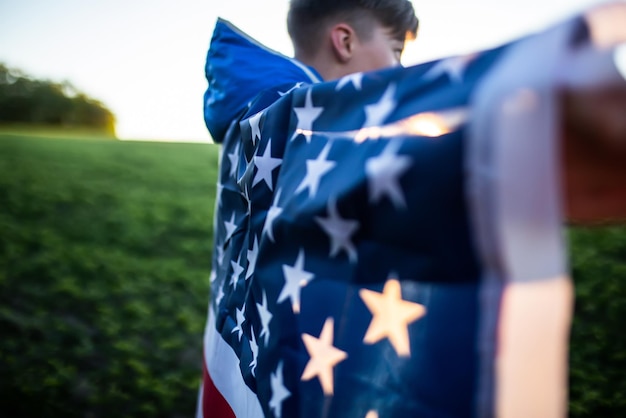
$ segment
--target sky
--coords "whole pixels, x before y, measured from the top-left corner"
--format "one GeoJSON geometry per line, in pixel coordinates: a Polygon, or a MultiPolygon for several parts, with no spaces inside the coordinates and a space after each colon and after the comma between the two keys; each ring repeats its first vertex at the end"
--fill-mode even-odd
{"type": "MultiPolygon", "coordinates": [[[[264,44],[287,55],[292,55],[292,50],[285,25],[288,0],[54,0],[0,0],[0,61],[12,68],[17,68],[36,78],[60,82],[66,80],[88,95],[103,102],[117,117],[117,135],[123,139],[211,141],[202,118],[202,98],[207,85],[204,75],[205,58],[217,16],[225,18],[264,44]]],[[[406,49],[402,63],[409,65],[447,56],[467,53],[491,47],[543,29],[602,1],[590,0],[412,0],[421,24],[418,39],[406,49]]]]}

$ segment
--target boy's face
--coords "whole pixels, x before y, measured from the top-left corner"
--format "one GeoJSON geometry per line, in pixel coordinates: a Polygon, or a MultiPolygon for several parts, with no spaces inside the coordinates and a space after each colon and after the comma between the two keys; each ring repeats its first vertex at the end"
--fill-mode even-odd
{"type": "Polygon", "coordinates": [[[363,72],[376,70],[390,67],[400,65],[400,60],[404,47],[404,42],[393,37],[390,29],[384,27],[376,24],[372,29],[371,35],[368,40],[358,42],[357,48],[355,48],[353,62],[353,70],[356,72],[363,72]]]}

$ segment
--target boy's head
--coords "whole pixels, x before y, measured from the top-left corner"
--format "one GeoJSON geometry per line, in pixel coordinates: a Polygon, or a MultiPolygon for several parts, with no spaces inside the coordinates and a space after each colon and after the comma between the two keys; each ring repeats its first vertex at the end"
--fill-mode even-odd
{"type": "Polygon", "coordinates": [[[412,3],[408,0],[290,0],[290,7],[287,19],[288,31],[293,43],[296,58],[304,63],[313,67],[327,80],[335,79],[351,73],[378,69],[399,64],[405,40],[416,37],[418,25],[412,3]]]}

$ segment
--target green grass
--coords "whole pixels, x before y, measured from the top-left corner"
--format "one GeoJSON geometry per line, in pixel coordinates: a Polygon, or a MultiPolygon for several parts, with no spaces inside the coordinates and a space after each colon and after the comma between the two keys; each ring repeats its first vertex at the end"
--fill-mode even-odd
{"type": "MultiPolygon", "coordinates": [[[[193,417],[200,375],[202,334],[205,319],[212,245],[212,223],[218,148],[212,145],[129,142],[81,137],[81,133],[39,132],[33,133],[0,131],[0,397],[3,411],[15,410],[11,417],[193,417]]],[[[626,416],[626,334],[623,330],[626,313],[626,227],[578,228],[570,233],[572,263],[576,286],[577,300],[571,347],[571,415],[575,417],[626,416]]]]}
{"type": "Polygon", "coordinates": [[[578,228],[570,233],[571,262],[576,290],[575,313],[570,346],[570,415],[574,417],[626,417],[626,226],[598,228],[578,228]]]}
{"type": "Polygon", "coordinates": [[[68,417],[146,416],[173,417],[193,416],[200,375],[202,334],[206,311],[212,243],[212,216],[217,168],[217,146],[195,144],[139,143],[89,139],[59,139],[55,132],[49,137],[0,134],[0,330],[0,388],[4,410],[17,411],[13,416],[68,417]]]}

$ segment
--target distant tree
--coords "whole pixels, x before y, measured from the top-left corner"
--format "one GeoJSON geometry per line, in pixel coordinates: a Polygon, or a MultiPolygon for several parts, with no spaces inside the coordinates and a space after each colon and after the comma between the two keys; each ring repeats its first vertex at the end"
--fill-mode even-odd
{"type": "Polygon", "coordinates": [[[104,104],[97,100],[91,98],[77,89],[67,81],[60,83],[53,82],[49,80],[36,80],[30,77],[20,70],[7,67],[4,63],[0,63],[0,123],[22,123],[40,125],[54,125],[68,127],[87,127],[96,129],[115,136],[115,116],[104,104]]]}

